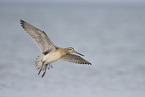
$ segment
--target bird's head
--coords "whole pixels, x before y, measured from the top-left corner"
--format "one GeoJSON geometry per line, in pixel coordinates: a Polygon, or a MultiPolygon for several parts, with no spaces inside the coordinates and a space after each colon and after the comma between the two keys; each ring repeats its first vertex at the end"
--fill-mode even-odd
{"type": "Polygon", "coordinates": [[[67,50],[66,51],[69,53],[74,53],[78,54],[82,56],[84,56],[84,55],[80,53],[75,51],[74,48],[70,47],[65,49],[67,50]]]}

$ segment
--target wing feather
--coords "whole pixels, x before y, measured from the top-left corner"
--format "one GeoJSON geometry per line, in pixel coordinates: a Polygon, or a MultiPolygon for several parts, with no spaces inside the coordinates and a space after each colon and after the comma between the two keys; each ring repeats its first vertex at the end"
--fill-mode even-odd
{"type": "Polygon", "coordinates": [[[29,35],[33,38],[31,39],[35,39],[34,40],[38,45],[43,54],[45,54],[45,55],[50,52],[50,51],[55,50],[55,45],[54,44],[49,38],[44,31],[41,31],[41,30],[26,22],[22,20],[20,20],[21,24],[21,25],[28,34],[29,35]]]}
{"type": "Polygon", "coordinates": [[[68,54],[61,58],[63,61],[66,61],[79,64],[90,64],[90,65],[92,64],[88,61],[79,56],[72,54],[68,54]]]}

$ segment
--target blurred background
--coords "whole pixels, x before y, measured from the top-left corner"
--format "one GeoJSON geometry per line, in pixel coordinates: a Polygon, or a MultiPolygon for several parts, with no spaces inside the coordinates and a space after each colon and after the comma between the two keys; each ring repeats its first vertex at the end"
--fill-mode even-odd
{"type": "Polygon", "coordinates": [[[145,27],[145,0],[73,0],[0,0],[0,97],[145,97],[145,27]],[[34,42],[25,32],[20,25],[20,18],[46,32],[52,41],[57,45],[61,47],[74,47],[75,50],[85,55],[84,58],[91,62],[94,65],[82,65],[59,61],[55,62],[52,69],[48,70],[44,78],[38,77],[38,72],[35,67],[35,58],[38,56],[43,56],[34,42]]]}

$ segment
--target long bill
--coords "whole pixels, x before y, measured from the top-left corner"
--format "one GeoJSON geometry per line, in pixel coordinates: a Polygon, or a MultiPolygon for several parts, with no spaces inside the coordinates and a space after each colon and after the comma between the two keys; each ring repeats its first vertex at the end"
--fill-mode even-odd
{"type": "Polygon", "coordinates": [[[84,56],[84,55],[78,52],[74,51],[73,53],[80,54],[78,55],[84,56]]]}

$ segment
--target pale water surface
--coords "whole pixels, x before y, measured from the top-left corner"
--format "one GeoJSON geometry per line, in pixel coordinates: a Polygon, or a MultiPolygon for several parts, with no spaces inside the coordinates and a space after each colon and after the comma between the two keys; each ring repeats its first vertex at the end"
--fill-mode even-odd
{"type": "Polygon", "coordinates": [[[145,7],[133,6],[113,6],[115,7],[107,6],[86,6],[65,6],[54,5],[40,4],[42,5],[36,4],[0,4],[0,73],[0,97],[145,97],[145,7]],[[86,59],[90,61],[93,65],[91,66],[74,64],[66,62],[60,61],[53,63],[54,68],[48,71],[44,78],[37,75],[38,71],[37,71],[34,66],[36,56],[42,55],[39,49],[32,40],[25,32],[21,27],[19,21],[21,18],[28,22],[45,31],[56,45],[64,47],[69,47],[71,46],[75,48],[75,50],[84,54],[86,59]]]}

